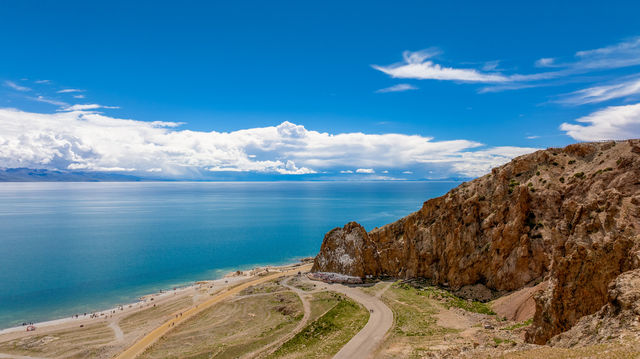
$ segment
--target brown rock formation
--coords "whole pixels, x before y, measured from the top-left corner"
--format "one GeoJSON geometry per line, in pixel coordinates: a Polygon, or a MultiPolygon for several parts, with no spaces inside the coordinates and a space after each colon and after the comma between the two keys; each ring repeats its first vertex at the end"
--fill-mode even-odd
{"type": "Polygon", "coordinates": [[[454,289],[480,283],[493,290],[510,291],[548,279],[547,289],[536,297],[536,312],[533,326],[527,337],[530,342],[545,343],[553,336],[569,329],[582,317],[596,312],[609,302],[608,284],[623,272],[640,267],[640,140],[620,142],[574,144],[562,149],[547,149],[517,158],[482,177],[462,184],[445,195],[425,202],[420,210],[398,221],[368,232],[359,224],[352,222],[328,233],[314,262],[313,271],[337,272],[357,276],[425,277],[454,289]]]}

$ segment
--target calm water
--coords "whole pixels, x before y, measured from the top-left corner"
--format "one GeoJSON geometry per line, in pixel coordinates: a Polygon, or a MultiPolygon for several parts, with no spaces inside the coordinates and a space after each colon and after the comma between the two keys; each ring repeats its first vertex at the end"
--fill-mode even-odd
{"type": "Polygon", "coordinates": [[[39,321],[63,317],[76,313],[108,308],[116,304],[134,301],[140,295],[201,279],[217,278],[231,269],[248,268],[258,264],[281,264],[305,256],[316,255],[326,231],[355,219],[368,229],[385,224],[418,209],[424,200],[443,194],[458,183],[450,182],[323,182],[305,183],[275,182],[271,183],[0,183],[0,328],[16,325],[25,321],[39,321]]]}

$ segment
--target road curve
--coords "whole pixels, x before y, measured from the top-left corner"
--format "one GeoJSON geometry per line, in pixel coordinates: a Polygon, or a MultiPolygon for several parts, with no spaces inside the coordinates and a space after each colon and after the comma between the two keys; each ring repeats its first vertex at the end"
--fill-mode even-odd
{"type": "MultiPolygon", "coordinates": [[[[289,284],[289,281],[293,278],[291,277],[281,282],[282,285],[297,295],[301,300],[303,307],[303,317],[295,328],[289,333],[283,337],[256,350],[242,356],[241,359],[246,359],[260,357],[266,357],[274,352],[283,344],[305,328],[311,316],[311,305],[306,292],[296,287],[289,284]]],[[[266,293],[270,295],[274,293],[266,293]]]]}
{"type": "Polygon", "coordinates": [[[385,335],[393,324],[393,312],[378,298],[382,293],[388,289],[391,284],[389,282],[375,297],[367,294],[356,287],[350,287],[339,284],[323,284],[323,286],[329,290],[338,292],[343,294],[363,305],[370,313],[370,317],[364,328],[359,331],[348,343],[343,346],[333,359],[367,359],[373,357],[377,348],[383,340],[385,335]]]}
{"type": "Polygon", "coordinates": [[[200,313],[204,310],[218,303],[227,298],[237,294],[248,287],[262,283],[284,276],[297,274],[300,271],[305,271],[310,269],[310,265],[306,265],[297,267],[291,270],[270,275],[246,282],[214,296],[203,303],[201,303],[186,310],[182,311],[182,315],[168,321],[152,331],[116,357],[116,359],[134,359],[143,352],[160,338],[167,333],[177,325],[200,313]]]}

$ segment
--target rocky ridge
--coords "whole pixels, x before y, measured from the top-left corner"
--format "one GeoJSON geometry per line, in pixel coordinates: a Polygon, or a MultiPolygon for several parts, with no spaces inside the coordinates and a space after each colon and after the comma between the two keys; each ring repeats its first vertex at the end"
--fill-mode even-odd
{"type": "MultiPolygon", "coordinates": [[[[527,341],[541,344],[581,323],[586,327],[595,316],[608,323],[632,323],[638,309],[627,301],[637,295],[637,277],[631,274],[640,267],[640,140],[630,140],[619,142],[584,143],[549,149],[518,157],[484,176],[454,188],[445,195],[425,202],[421,209],[395,222],[368,232],[355,221],[326,234],[312,271],[335,272],[353,276],[389,276],[399,278],[428,278],[436,284],[460,291],[469,286],[482,284],[495,293],[500,294],[545,282],[544,290],[535,295],[536,307],[533,324],[527,335],[527,341]]],[[[566,342],[559,336],[550,342],[559,344],[566,342]]]]}

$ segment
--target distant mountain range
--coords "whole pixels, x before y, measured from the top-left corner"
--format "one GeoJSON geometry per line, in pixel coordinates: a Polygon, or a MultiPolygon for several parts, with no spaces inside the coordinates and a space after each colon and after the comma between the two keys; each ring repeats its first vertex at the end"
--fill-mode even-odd
{"type": "Polygon", "coordinates": [[[114,173],[100,172],[87,172],[65,171],[40,169],[18,168],[12,168],[8,169],[0,169],[0,182],[109,182],[132,181],[139,181],[146,180],[136,176],[114,173]]]}
{"type": "MultiPolygon", "coordinates": [[[[23,168],[0,168],[0,182],[121,182],[144,181],[254,181],[258,182],[265,181],[370,181],[384,181],[384,179],[373,179],[351,175],[330,175],[320,174],[298,175],[286,175],[263,173],[240,173],[232,172],[226,173],[218,172],[214,174],[205,172],[194,172],[180,178],[163,177],[161,176],[147,177],[143,174],[139,175],[116,173],[112,172],[74,171],[39,169],[23,168]]],[[[436,179],[409,179],[407,180],[432,181],[448,181],[461,182],[471,180],[467,177],[452,177],[436,179]]]]}

